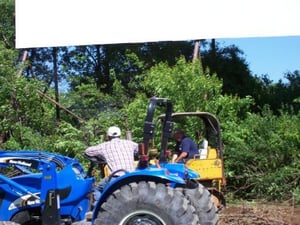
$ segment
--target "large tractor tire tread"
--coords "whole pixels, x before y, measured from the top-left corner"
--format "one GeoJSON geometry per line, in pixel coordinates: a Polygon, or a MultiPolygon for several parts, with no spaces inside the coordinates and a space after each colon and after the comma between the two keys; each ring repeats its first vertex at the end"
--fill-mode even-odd
{"type": "MultiPolygon", "coordinates": [[[[30,215],[28,211],[20,211],[11,218],[11,221],[15,222],[16,224],[37,225],[41,224],[41,221],[37,219],[33,220],[30,217],[30,215]]],[[[1,223],[0,225],[2,225],[1,223]]]]}
{"type": "Polygon", "coordinates": [[[19,225],[21,224],[17,223],[10,221],[0,221],[0,225],[19,225]]]}
{"type": "Polygon", "coordinates": [[[191,203],[194,207],[198,216],[201,225],[218,225],[219,223],[219,219],[217,207],[216,207],[211,198],[211,194],[210,193],[203,185],[199,183],[198,187],[190,189],[186,188],[187,189],[181,189],[183,193],[191,203]]]}
{"type": "Polygon", "coordinates": [[[114,192],[101,207],[94,224],[97,225],[109,225],[113,224],[124,225],[134,224],[173,225],[198,225],[199,221],[194,208],[183,194],[183,193],[169,187],[168,188],[165,184],[144,181],[137,183],[131,183],[123,186],[114,192]]]}
{"type": "Polygon", "coordinates": [[[90,225],[93,223],[89,221],[80,221],[72,223],[72,225],[90,225]]]}

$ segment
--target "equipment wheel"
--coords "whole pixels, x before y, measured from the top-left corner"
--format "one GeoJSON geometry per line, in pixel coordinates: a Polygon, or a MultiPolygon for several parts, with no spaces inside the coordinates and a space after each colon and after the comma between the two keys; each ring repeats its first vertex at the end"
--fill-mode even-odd
{"type": "Polygon", "coordinates": [[[0,221],[0,225],[20,225],[20,224],[10,221],[0,221]]]}
{"type": "Polygon", "coordinates": [[[88,221],[80,221],[72,223],[72,225],[92,225],[92,223],[88,221]]]}
{"type": "Polygon", "coordinates": [[[214,225],[218,225],[219,220],[217,207],[214,204],[211,198],[210,193],[203,185],[197,182],[197,184],[195,188],[190,188],[182,189],[184,194],[194,207],[198,216],[200,223],[201,224],[214,225]]]}
{"type": "MultiPolygon", "coordinates": [[[[27,211],[21,211],[19,212],[12,217],[11,220],[12,221],[16,224],[27,225],[39,225],[41,224],[41,220],[37,218],[34,219],[30,217],[30,213],[27,211]]],[[[2,225],[1,223],[0,225],[2,225]]]]}
{"type": "Polygon", "coordinates": [[[113,224],[118,225],[198,225],[198,218],[192,205],[184,196],[181,192],[166,186],[166,184],[142,181],[138,183],[131,183],[123,186],[119,189],[112,193],[105,203],[102,204],[94,223],[96,225],[109,225],[113,224]]]}

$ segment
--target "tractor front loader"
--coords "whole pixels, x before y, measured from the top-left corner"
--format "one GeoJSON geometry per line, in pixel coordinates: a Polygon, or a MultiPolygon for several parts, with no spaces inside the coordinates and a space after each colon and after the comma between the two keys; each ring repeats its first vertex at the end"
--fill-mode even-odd
{"type": "Polygon", "coordinates": [[[14,223],[26,225],[52,225],[71,224],[76,221],[80,221],[84,220],[86,212],[90,210],[90,195],[93,188],[94,178],[86,176],[84,169],[77,160],[57,154],[32,150],[25,151],[0,151],[0,209],[0,225],[14,223]]]}

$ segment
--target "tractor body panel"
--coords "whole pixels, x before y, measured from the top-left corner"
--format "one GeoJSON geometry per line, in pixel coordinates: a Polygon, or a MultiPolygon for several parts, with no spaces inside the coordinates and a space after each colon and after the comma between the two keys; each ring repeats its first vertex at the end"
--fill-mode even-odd
{"type": "Polygon", "coordinates": [[[16,214],[26,211],[37,211],[41,220],[47,220],[51,217],[54,217],[55,212],[60,218],[71,218],[72,221],[80,221],[85,218],[85,214],[89,209],[90,205],[90,201],[88,197],[93,188],[94,178],[87,178],[84,170],[77,160],[57,154],[31,150],[23,151],[0,151],[0,168],[2,172],[0,175],[0,203],[1,209],[0,220],[5,221],[12,220],[16,214]],[[50,200],[49,204],[57,204],[57,209],[51,209],[49,218],[42,218],[50,206],[46,206],[48,197],[56,198],[50,200]]]}

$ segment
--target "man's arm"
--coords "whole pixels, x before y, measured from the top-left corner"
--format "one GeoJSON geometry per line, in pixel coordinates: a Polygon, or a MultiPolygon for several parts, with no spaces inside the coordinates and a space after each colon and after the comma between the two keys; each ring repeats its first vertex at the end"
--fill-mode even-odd
{"type": "Polygon", "coordinates": [[[100,147],[98,146],[92,146],[90,147],[89,147],[84,151],[86,155],[91,156],[96,156],[100,154],[100,147]]]}
{"type": "Polygon", "coordinates": [[[176,158],[174,162],[177,163],[179,161],[180,161],[188,156],[188,153],[187,152],[183,152],[179,155],[180,156],[176,158]]]}
{"type": "Polygon", "coordinates": [[[178,158],[178,154],[176,153],[174,153],[172,157],[172,158],[171,162],[174,163],[176,162],[174,161],[178,158]]]}
{"type": "Polygon", "coordinates": [[[139,147],[138,143],[134,142],[133,141],[134,150],[134,154],[137,154],[138,152],[138,147],[139,147]]]}

